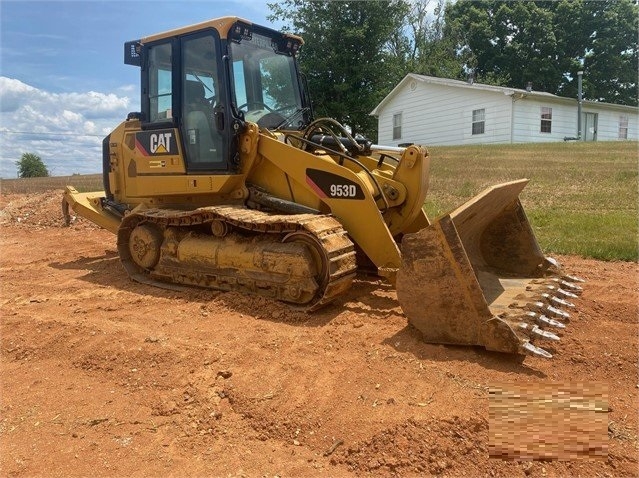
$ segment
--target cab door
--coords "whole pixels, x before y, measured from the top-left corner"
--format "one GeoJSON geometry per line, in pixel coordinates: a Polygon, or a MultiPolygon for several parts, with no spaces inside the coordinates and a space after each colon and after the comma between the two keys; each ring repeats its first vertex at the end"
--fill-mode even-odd
{"type": "Polygon", "coordinates": [[[219,36],[216,30],[206,30],[206,31],[182,37],[180,43],[180,56],[181,60],[180,77],[181,90],[180,95],[180,119],[179,123],[183,146],[185,151],[187,172],[198,172],[226,173],[230,171],[229,153],[230,138],[228,128],[219,118],[223,118],[225,93],[221,72],[221,56],[219,50],[219,36]]]}

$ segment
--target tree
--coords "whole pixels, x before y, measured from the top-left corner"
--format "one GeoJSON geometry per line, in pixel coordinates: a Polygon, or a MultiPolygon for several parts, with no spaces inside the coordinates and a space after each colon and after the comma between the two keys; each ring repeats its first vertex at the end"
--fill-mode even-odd
{"type": "Polygon", "coordinates": [[[613,0],[591,1],[586,0],[536,1],[460,0],[446,7],[444,37],[454,43],[457,56],[463,60],[467,70],[473,70],[480,81],[523,89],[530,80],[536,89],[564,96],[576,96],[577,71],[584,70],[584,92],[587,99],[633,105],[637,105],[637,84],[638,52],[637,35],[639,8],[632,0],[613,0]]]}
{"type": "Polygon", "coordinates": [[[399,62],[400,78],[409,73],[414,73],[440,77],[451,78],[459,77],[463,71],[463,62],[455,55],[455,43],[448,38],[444,38],[444,13],[447,0],[412,0],[408,5],[408,11],[400,35],[390,40],[391,50],[399,62]]]}
{"type": "Polygon", "coordinates": [[[268,4],[273,14],[268,17],[272,21],[280,20],[291,22],[283,29],[302,35],[306,41],[299,55],[300,66],[307,76],[316,116],[329,116],[351,127],[353,132],[373,136],[376,129],[376,120],[369,113],[399,80],[397,62],[390,51],[389,40],[397,36],[408,10],[408,3],[403,0],[371,1],[329,1],[285,0],[284,2],[268,4]]]}
{"type": "MultiPolygon", "coordinates": [[[[589,27],[584,33],[589,35],[585,45],[584,61],[581,68],[584,72],[584,93],[586,98],[598,101],[638,106],[637,72],[639,65],[639,50],[637,36],[639,25],[639,6],[630,0],[609,0],[600,2],[591,1],[577,2],[584,5],[582,9],[575,7],[576,13],[581,13],[583,20],[589,27]]],[[[576,97],[576,81],[568,84],[566,90],[576,97]]],[[[570,44],[571,34],[565,41],[570,44]]],[[[558,11],[558,18],[562,15],[558,11]]]]}
{"type": "Polygon", "coordinates": [[[18,168],[18,175],[20,178],[35,177],[45,177],[50,176],[46,166],[42,160],[38,155],[31,153],[23,153],[20,160],[15,162],[18,168]]]}

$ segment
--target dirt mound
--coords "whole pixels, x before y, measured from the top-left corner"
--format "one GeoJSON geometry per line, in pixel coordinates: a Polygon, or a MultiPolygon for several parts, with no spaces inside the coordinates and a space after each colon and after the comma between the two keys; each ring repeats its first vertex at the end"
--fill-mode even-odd
{"type": "Polygon", "coordinates": [[[488,422],[482,417],[473,417],[468,419],[454,418],[441,420],[418,420],[410,419],[391,428],[383,430],[368,440],[352,445],[331,459],[331,463],[342,463],[352,470],[386,474],[395,473],[399,475],[414,474],[446,474],[471,476],[481,473],[475,462],[478,455],[486,454],[487,448],[488,422]]]}
{"type": "MultiPolygon", "coordinates": [[[[49,227],[60,227],[65,225],[61,205],[63,190],[51,190],[49,191],[26,194],[16,194],[0,195],[0,225],[9,225],[27,228],[38,229],[49,227]]],[[[74,227],[89,229],[97,229],[98,227],[83,218],[75,216],[71,210],[74,227]]]]}
{"type": "Polygon", "coordinates": [[[130,281],[117,256],[114,235],[78,220],[70,227],[61,227],[60,192],[0,196],[0,247],[1,315],[0,476],[412,476],[637,476],[637,368],[638,264],[606,263],[573,257],[561,257],[570,271],[589,279],[568,328],[555,348],[553,361],[528,356],[523,363],[476,347],[452,347],[424,343],[402,314],[392,287],[378,280],[360,275],[349,293],[334,305],[310,314],[267,299],[205,290],[168,291],[130,281]],[[498,383],[557,383],[581,381],[608,384],[608,457],[602,460],[560,461],[506,461],[489,457],[489,388],[498,383]]]}

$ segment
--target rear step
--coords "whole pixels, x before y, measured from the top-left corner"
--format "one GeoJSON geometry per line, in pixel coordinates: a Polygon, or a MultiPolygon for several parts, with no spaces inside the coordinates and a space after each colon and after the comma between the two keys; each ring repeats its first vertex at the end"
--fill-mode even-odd
{"type": "Polygon", "coordinates": [[[116,235],[122,219],[122,214],[113,206],[105,203],[105,195],[103,191],[81,193],[71,186],[67,186],[63,195],[62,204],[62,211],[65,221],[65,225],[69,226],[71,221],[69,207],[79,215],[89,220],[116,235]]]}

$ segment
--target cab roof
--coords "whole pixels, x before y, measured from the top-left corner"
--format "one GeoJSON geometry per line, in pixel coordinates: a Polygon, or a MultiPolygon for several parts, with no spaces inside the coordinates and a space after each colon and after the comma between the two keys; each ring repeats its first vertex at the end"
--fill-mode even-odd
{"type": "Polygon", "coordinates": [[[266,29],[274,32],[297,40],[303,45],[303,39],[296,35],[279,32],[263,26],[257,25],[252,22],[242,18],[234,16],[228,16],[209,20],[202,22],[179,28],[162,32],[141,38],[139,43],[143,44],[160,40],[176,36],[180,36],[209,28],[213,28],[219,32],[220,38],[226,39],[229,31],[236,22],[240,22],[250,26],[257,26],[261,29],[266,29]]]}

